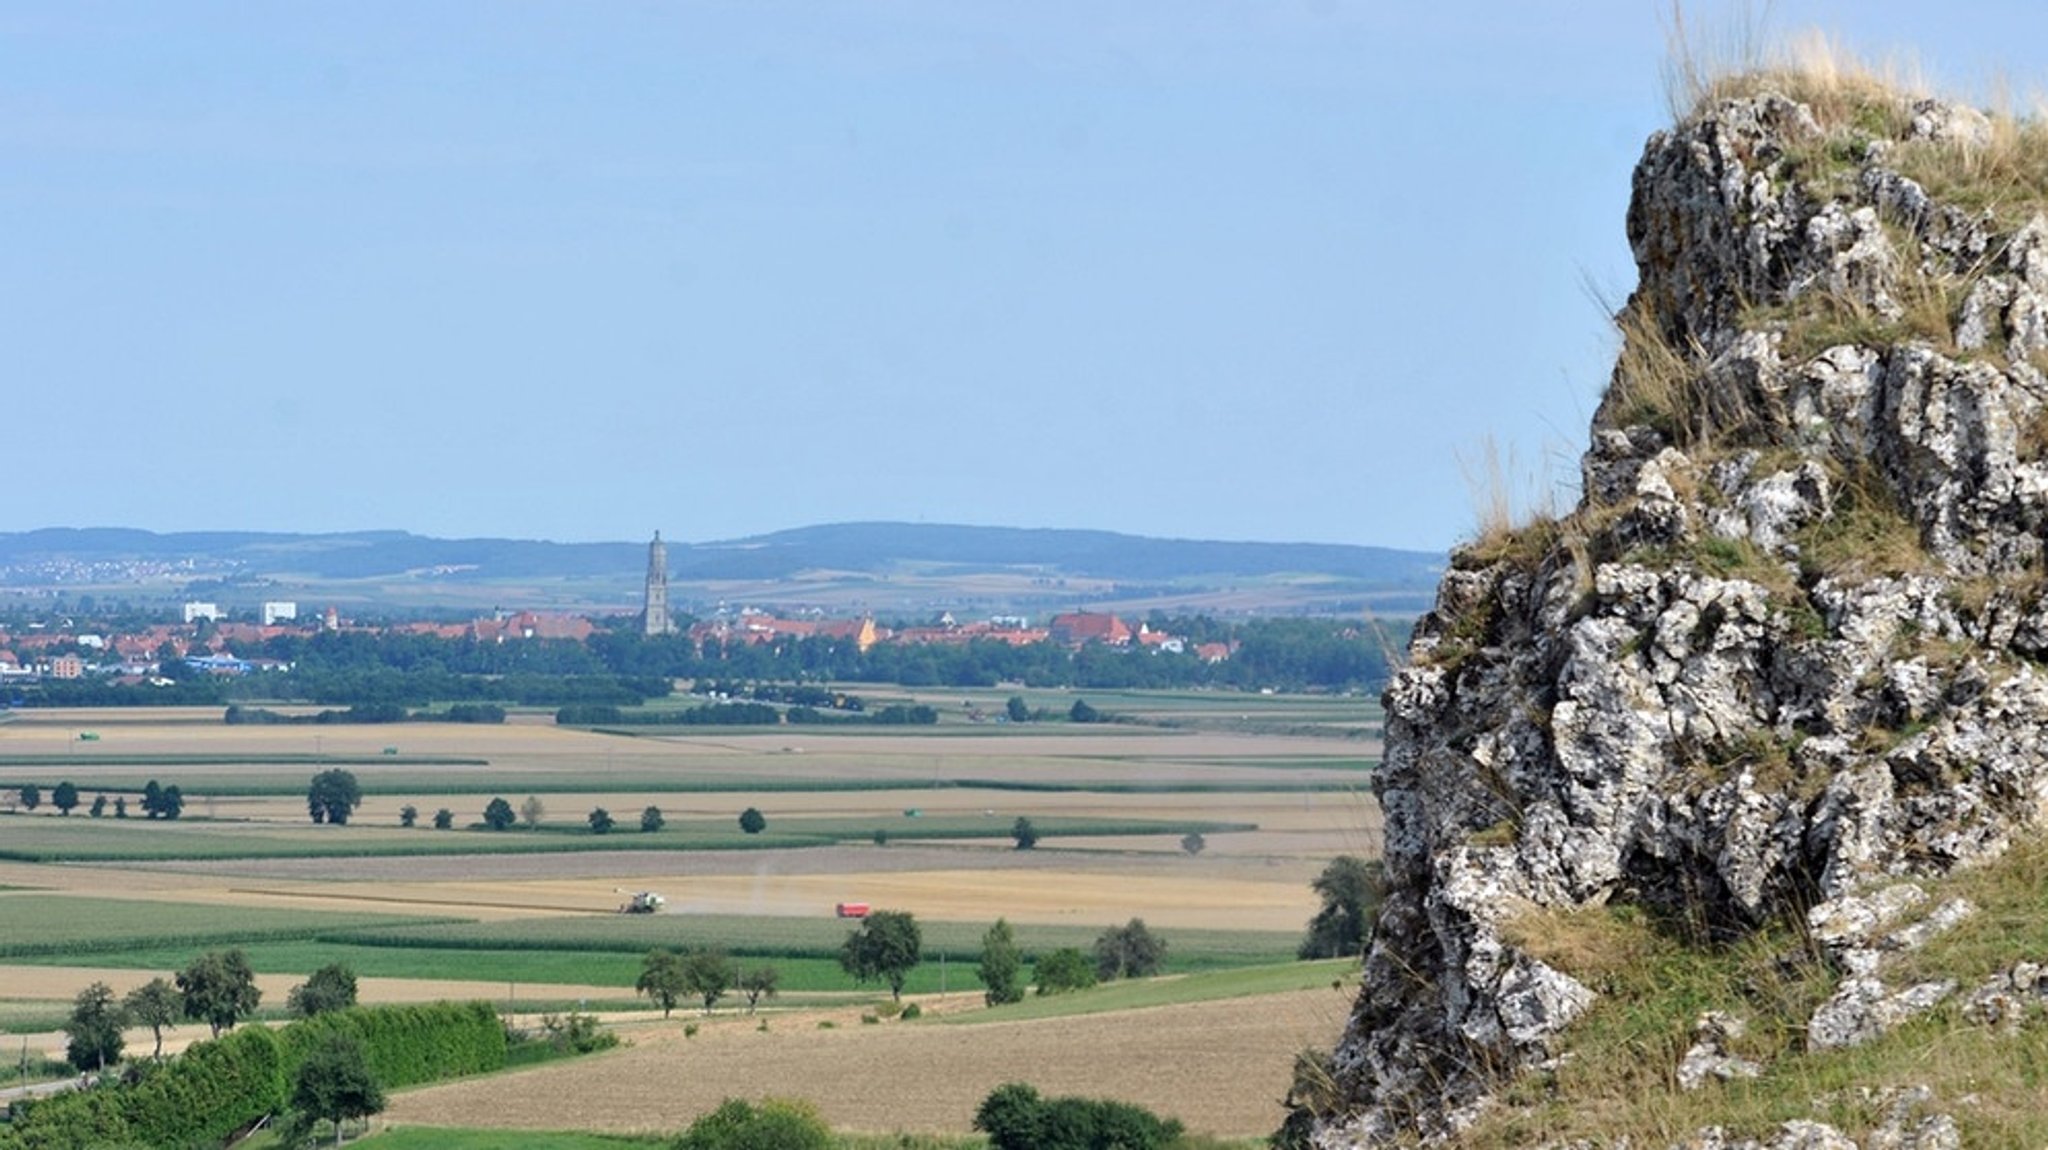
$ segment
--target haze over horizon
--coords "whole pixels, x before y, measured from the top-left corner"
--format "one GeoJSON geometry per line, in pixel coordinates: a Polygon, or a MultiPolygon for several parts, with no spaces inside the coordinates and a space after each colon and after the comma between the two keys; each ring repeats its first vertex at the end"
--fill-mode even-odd
{"type": "MultiPolygon", "coordinates": [[[[155,530],[406,531],[437,537],[713,541],[849,520],[1073,528],[1177,539],[1351,543],[1440,552],[1471,528],[1473,500],[1459,462],[1498,442],[1525,503],[1568,488],[1612,346],[1585,281],[1619,299],[1634,281],[1622,226],[1631,169],[1645,137],[1665,124],[1663,6],[1631,0],[1542,0],[1489,14],[1334,0],[1279,5],[1050,3],[1004,12],[912,0],[872,6],[353,5],[345,9],[89,3],[0,14],[0,245],[1,365],[9,426],[33,432],[32,483],[3,505],[0,531],[75,523],[155,530]]],[[[2027,95],[2048,82],[2048,7],[2000,1],[1955,11],[1894,1],[1784,0],[1769,7],[1772,31],[1825,27],[1865,56],[1914,50],[1941,91],[2027,95]]],[[[1687,13],[1707,28],[1730,23],[1734,0],[1687,13]]]]}

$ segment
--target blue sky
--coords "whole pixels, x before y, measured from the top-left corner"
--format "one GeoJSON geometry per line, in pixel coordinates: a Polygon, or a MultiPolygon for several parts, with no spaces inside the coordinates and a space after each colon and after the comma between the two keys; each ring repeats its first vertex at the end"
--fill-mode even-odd
{"type": "MultiPolygon", "coordinates": [[[[1646,136],[1664,124],[1662,4],[1641,0],[1209,3],[406,3],[18,5],[0,7],[0,408],[13,450],[0,531],[55,525],[322,531],[393,527],[444,536],[708,540],[855,518],[1101,529],[1165,536],[1447,547],[1474,523],[1464,461],[1494,441],[1529,493],[1570,476],[1613,349],[1588,281],[1618,301],[1634,280],[1622,228],[1630,170],[1646,136]]],[[[1936,81],[1979,93],[2001,73],[2021,94],[2048,84],[2048,5],[1785,2],[1768,8],[1773,30],[1824,27],[1867,55],[1910,49],[1936,81]]],[[[1727,26],[1724,7],[1693,4],[1695,23],[1727,26]]]]}

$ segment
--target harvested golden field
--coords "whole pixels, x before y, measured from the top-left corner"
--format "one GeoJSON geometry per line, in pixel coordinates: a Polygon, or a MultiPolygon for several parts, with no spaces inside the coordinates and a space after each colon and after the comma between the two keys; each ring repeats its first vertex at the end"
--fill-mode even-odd
{"type": "MultiPolygon", "coordinates": [[[[981,1098],[1004,1081],[1028,1081],[1047,1093],[1119,1098],[1178,1117],[1195,1130],[1223,1136],[1256,1136],[1277,1128],[1295,1052],[1333,1046],[1351,1002],[1348,993],[1323,989],[1098,1015],[950,1026],[936,1020],[863,1026],[845,1011],[832,1016],[836,1029],[818,1030],[819,1014],[774,1016],[765,1032],[745,1016],[720,1016],[691,1038],[682,1036],[683,1017],[633,1034],[630,1049],[533,1070],[418,1090],[395,1097],[385,1117],[394,1123],[672,1133],[728,1097],[792,1096],[810,1099],[836,1128],[881,1132],[966,1132],[981,1098]]],[[[956,995],[940,1012],[967,1007],[956,995]]]]}

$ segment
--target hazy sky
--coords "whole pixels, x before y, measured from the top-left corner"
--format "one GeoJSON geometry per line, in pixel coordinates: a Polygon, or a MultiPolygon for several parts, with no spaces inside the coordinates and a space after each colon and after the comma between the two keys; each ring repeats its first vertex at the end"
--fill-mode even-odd
{"type": "MultiPolygon", "coordinates": [[[[1630,170],[1646,136],[1664,123],[1662,3],[1651,0],[959,3],[66,3],[0,6],[0,421],[11,449],[0,531],[52,525],[315,531],[396,527],[435,535],[708,540],[853,518],[1092,528],[1168,536],[1446,547],[1474,521],[1461,465],[1491,437],[1526,476],[1572,473],[1612,349],[1587,281],[1619,300],[1634,281],[1622,227],[1630,170]]],[[[2048,5],[1784,2],[1769,6],[1773,29],[1822,26],[1869,55],[1907,47],[1938,81],[1981,93],[2000,69],[2020,93],[2048,85],[2048,5]]],[[[1698,22],[1726,25],[1721,5],[1692,4],[1698,22]]]]}

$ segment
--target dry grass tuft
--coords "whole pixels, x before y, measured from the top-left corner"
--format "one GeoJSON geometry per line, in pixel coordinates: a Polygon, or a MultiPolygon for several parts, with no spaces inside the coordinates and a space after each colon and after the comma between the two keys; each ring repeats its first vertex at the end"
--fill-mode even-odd
{"type": "Polygon", "coordinates": [[[1621,343],[1609,393],[1602,406],[1601,418],[1615,426],[1647,425],[1660,433],[1666,440],[1683,448],[1710,442],[1715,430],[1731,413],[1717,410],[1716,398],[1705,380],[1706,352],[1695,340],[1676,346],[1648,304],[1639,297],[1622,306],[1613,319],[1621,343]]]}
{"type": "Polygon", "coordinates": [[[1797,33],[1773,45],[1766,29],[1767,15],[1745,4],[1721,28],[1703,30],[1686,22],[1680,6],[1675,3],[1666,25],[1666,59],[1663,70],[1668,108],[1675,121],[1685,121],[1716,101],[1773,92],[1806,104],[1823,126],[1862,124],[1875,129],[1874,112],[1893,125],[1903,125],[1905,108],[1928,90],[1917,63],[1906,56],[1873,63],[1857,56],[1837,40],[1816,29],[1797,33]]]}

